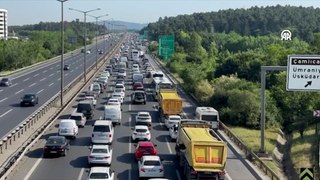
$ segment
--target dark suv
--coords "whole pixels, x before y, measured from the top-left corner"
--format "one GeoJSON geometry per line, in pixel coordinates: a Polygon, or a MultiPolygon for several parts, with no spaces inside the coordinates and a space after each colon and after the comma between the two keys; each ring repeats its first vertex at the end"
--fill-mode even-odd
{"type": "Polygon", "coordinates": [[[12,84],[11,80],[8,78],[2,78],[0,82],[0,86],[11,86],[12,84]]]}
{"type": "Polygon", "coordinates": [[[34,105],[38,104],[38,96],[35,94],[25,94],[21,99],[20,105],[23,106],[27,105],[36,106],[34,105]]]}
{"type": "Polygon", "coordinates": [[[132,103],[134,104],[138,103],[142,104],[146,104],[146,95],[145,91],[137,90],[133,92],[132,95],[132,103]]]}

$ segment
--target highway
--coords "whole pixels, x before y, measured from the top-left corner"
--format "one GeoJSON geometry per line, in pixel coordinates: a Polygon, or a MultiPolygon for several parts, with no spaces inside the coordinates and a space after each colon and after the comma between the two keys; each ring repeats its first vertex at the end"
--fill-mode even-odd
{"type": "MultiPolygon", "coordinates": [[[[93,120],[87,121],[86,127],[79,129],[79,134],[76,140],[71,140],[71,148],[66,157],[50,158],[42,158],[42,149],[48,136],[57,134],[57,125],[58,121],[44,135],[25,156],[14,172],[10,175],[9,179],[16,180],[24,179],[37,180],[83,180],[87,178],[88,170],[87,157],[89,153],[89,148],[91,140],[92,125],[95,120],[103,117],[103,105],[113,90],[112,79],[109,79],[109,85],[107,91],[99,97],[93,120]]],[[[157,149],[160,156],[163,160],[165,171],[165,177],[171,180],[184,180],[178,168],[175,157],[174,142],[170,142],[168,132],[164,126],[158,119],[158,112],[152,106],[158,103],[152,100],[150,93],[147,97],[148,99],[146,105],[132,105],[130,95],[132,91],[130,79],[126,78],[126,96],[122,108],[122,124],[115,127],[115,137],[112,145],[113,151],[111,169],[115,170],[115,179],[127,180],[133,180],[138,179],[138,168],[133,156],[134,148],[134,143],[131,142],[131,128],[134,124],[135,115],[140,111],[148,111],[152,116],[152,125],[151,129],[152,139],[151,141],[158,145],[157,149]]],[[[226,179],[239,179],[248,180],[261,179],[250,167],[233,148],[229,145],[228,151],[227,168],[226,166],[227,174],[226,179]]],[[[184,102],[184,107],[183,109],[185,117],[192,117],[195,106],[187,97],[183,92],[179,92],[184,102]]],[[[73,110],[77,102],[84,96],[80,94],[77,99],[58,119],[67,118],[73,110]]],[[[158,65],[148,56],[154,69],[159,69],[158,65]]],[[[129,68],[127,74],[131,74],[129,68]]],[[[148,84],[144,85],[148,88],[148,84]]]]}
{"type": "MultiPolygon", "coordinates": [[[[46,63],[26,71],[11,76],[13,85],[9,87],[0,87],[0,137],[4,136],[34,112],[46,102],[60,91],[60,60],[58,61],[46,63]],[[33,107],[20,107],[20,98],[26,93],[37,93],[39,97],[39,104],[33,107]]],[[[84,68],[83,69],[84,59],[84,53],[77,52],[79,53],[73,53],[73,56],[65,57],[64,62],[65,64],[69,64],[71,68],[69,71],[64,71],[64,85],[66,86],[75,79],[81,74],[83,74],[84,68]]],[[[90,67],[94,63],[96,59],[95,48],[95,44],[93,44],[92,48],[92,53],[87,55],[87,67],[90,67]]],[[[98,49],[102,49],[104,52],[110,50],[110,42],[106,43],[106,50],[104,50],[104,43],[102,40],[98,45],[98,49]]],[[[103,54],[98,54],[99,59],[103,54]]]]}

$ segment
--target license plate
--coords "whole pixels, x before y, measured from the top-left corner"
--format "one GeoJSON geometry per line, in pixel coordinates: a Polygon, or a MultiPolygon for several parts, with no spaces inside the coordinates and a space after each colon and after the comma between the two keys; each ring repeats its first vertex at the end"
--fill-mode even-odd
{"type": "Polygon", "coordinates": [[[157,170],[153,169],[151,169],[147,171],[151,172],[155,172],[157,170]]]}
{"type": "Polygon", "coordinates": [[[100,157],[97,157],[94,159],[98,160],[102,160],[104,158],[100,157]]]}
{"type": "Polygon", "coordinates": [[[50,153],[57,153],[57,151],[50,151],[50,153]]]}

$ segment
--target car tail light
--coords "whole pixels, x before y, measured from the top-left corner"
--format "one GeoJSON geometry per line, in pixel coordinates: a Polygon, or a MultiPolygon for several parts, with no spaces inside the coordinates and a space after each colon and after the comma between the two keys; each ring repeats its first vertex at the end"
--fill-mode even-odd
{"type": "Polygon", "coordinates": [[[197,171],[193,170],[191,172],[192,176],[193,175],[197,174],[197,171]]]}
{"type": "Polygon", "coordinates": [[[141,168],[140,171],[145,172],[145,169],[143,168],[141,168]]]}
{"type": "Polygon", "coordinates": [[[45,145],[44,149],[48,149],[47,145],[46,147],[45,145]]]}
{"type": "Polygon", "coordinates": [[[165,170],[162,168],[161,167],[159,171],[162,172],[165,170]]]}
{"type": "Polygon", "coordinates": [[[107,157],[103,157],[106,159],[110,158],[110,156],[105,156],[107,157]]]}
{"type": "Polygon", "coordinates": [[[90,158],[94,158],[94,156],[90,155],[91,156],[87,156],[90,158]]]}
{"type": "Polygon", "coordinates": [[[92,134],[92,137],[94,137],[94,134],[92,134]]]}
{"type": "Polygon", "coordinates": [[[225,175],[225,171],[220,171],[222,172],[218,172],[219,176],[224,176],[225,175]]]}
{"type": "Polygon", "coordinates": [[[109,138],[113,137],[112,136],[112,134],[109,134],[109,138]]]}
{"type": "Polygon", "coordinates": [[[137,133],[135,132],[132,134],[137,135],[137,133]]]}
{"type": "Polygon", "coordinates": [[[149,135],[151,133],[146,133],[146,135],[149,135]]]}

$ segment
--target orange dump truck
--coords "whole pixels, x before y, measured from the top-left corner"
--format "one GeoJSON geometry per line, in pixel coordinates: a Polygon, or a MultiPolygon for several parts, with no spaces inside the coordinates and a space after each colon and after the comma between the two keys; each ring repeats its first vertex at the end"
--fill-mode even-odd
{"type": "Polygon", "coordinates": [[[181,98],[175,90],[167,90],[165,91],[160,91],[159,96],[159,109],[160,117],[162,121],[170,115],[180,115],[182,111],[183,106],[183,102],[181,98]]]}
{"type": "Polygon", "coordinates": [[[207,122],[199,120],[182,120],[179,125],[178,136],[175,149],[179,164],[183,171],[185,177],[183,179],[224,179],[225,177],[225,170],[227,154],[227,144],[219,138],[217,134],[212,130],[207,122]]]}

